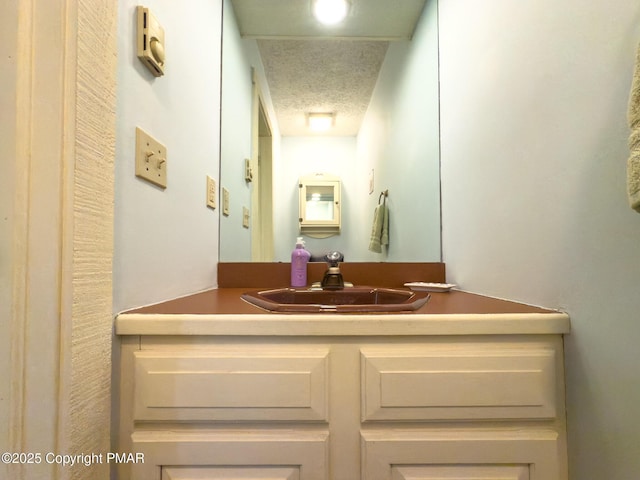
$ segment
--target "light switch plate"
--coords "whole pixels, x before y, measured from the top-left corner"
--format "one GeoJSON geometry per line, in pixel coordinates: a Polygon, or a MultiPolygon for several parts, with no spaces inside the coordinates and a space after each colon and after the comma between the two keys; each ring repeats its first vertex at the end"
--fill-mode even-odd
{"type": "Polygon", "coordinates": [[[244,228],[249,228],[249,221],[250,215],[249,210],[248,208],[243,206],[243,217],[242,224],[244,228]]]}
{"type": "Polygon", "coordinates": [[[229,191],[225,188],[223,186],[222,191],[222,212],[225,216],[229,216],[230,206],[229,191]]]}
{"type": "Polygon", "coordinates": [[[207,175],[207,191],[206,195],[207,201],[207,205],[209,208],[216,209],[217,207],[217,203],[216,199],[217,195],[216,188],[216,180],[211,177],[207,175]]]}
{"type": "Polygon", "coordinates": [[[135,175],[163,188],[167,188],[167,151],[165,146],[138,127],[136,127],[136,142],[135,175]]]}

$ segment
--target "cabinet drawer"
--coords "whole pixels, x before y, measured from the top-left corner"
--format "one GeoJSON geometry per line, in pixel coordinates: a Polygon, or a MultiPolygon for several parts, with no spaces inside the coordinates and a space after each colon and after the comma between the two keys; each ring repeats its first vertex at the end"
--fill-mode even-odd
{"type": "Polygon", "coordinates": [[[160,421],[326,421],[328,417],[328,350],[311,350],[307,352],[256,352],[251,354],[203,351],[193,352],[139,351],[134,353],[134,420],[160,421]]]}
{"type": "Polygon", "coordinates": [[[429,346],[410,352],[393,349],[386,351],[361,349],[362,421],[391,420],[435,421],[440,420],[475,419],[550,419],[556,417],[556,377],[555,373],[556,353],[553,349],[531,348],[514,350],[486,349],[474,350],[471,345],[464,350],[455,349],[451,351],[431,350],[429,346]]]}

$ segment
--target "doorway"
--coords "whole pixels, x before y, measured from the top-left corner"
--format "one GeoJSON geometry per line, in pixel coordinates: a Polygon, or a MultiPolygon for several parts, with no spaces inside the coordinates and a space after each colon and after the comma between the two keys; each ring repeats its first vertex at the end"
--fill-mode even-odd
{"type": "Polygon", "coordinates": [[[253,86],[254,90],[253,130],[252,135],[252,157],[251,161],[252,181],[251,204],[251,261],[269,262],[273,261],[274,255],[273,228],[273,195],[272,191],[273,179],[273,139],[271,126],[260,90],[254,76],[253,86]]]}

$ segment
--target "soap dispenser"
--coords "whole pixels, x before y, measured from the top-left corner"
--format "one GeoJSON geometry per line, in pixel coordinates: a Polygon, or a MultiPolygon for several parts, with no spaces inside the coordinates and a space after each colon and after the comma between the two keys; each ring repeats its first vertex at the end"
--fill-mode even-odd
{"type": "Polygon", "coordinates": [[[311,255],[305,248],[305,244],[302,237],[297,237],[296,245],[291,255],[291,287],[305,287],[307,284],[307,265],[310,259],[311,255]]]}

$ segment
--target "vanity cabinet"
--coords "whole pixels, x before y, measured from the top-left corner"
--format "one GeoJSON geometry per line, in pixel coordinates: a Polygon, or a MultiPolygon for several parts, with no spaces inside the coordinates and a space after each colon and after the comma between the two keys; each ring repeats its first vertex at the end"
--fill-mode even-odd
{"type": "Polygon", "coordinates": [[[121,337],[118,452],[144,452],[144,463],[118,465],[120,479],[313,480],[567,480],[565,410],[562,336],[558,334],[518,335],[312,335],[129,335],[121,337]]]}

